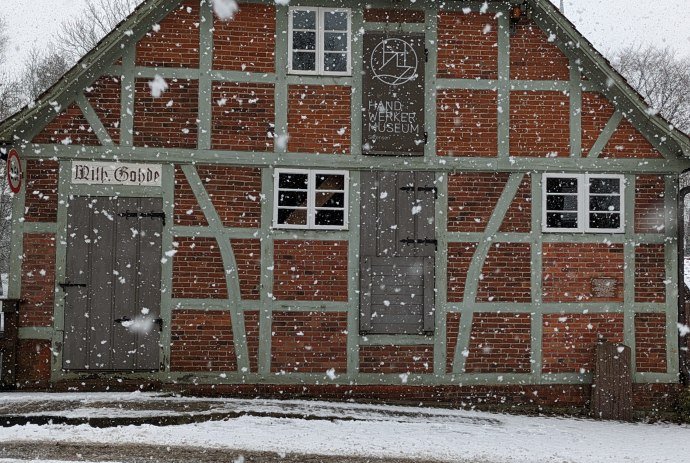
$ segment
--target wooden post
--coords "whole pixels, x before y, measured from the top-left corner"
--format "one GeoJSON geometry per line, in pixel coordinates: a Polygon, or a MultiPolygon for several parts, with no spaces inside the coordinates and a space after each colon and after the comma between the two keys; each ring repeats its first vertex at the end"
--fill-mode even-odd
{"type": "Polygon", "coordinates": [[[596,360],[592,391],[591,410],[596,419],[631,421],[633,416],[631,361],[631,349],[624,345],[602,341],[597,344],[596,351],[596,360]]]}
{"type": "Polygon", "coordinates": [[[0,389],[11,389],[15,387],[16,369],[16,355],[18,336],[18,313],[19,301],[11,300],[3,300],[1,313],[2,312],[4,316],[4,330],[0,332],[0,389]]]}

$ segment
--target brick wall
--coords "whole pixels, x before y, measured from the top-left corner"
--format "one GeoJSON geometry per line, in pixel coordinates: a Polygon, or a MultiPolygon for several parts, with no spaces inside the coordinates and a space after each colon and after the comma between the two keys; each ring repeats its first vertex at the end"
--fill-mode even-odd
{"type": "Polygon", "coordinates": [[[212,99],[213,109],[212,138],[212,149],[242,151],[273,151],[273,130],[275,118],[275,107],[274,86],[270,84],[265,84],[218,82],[214,83],[212,99]]]}
{"type": "Polygon", "coordinates": [[[53,234],[24,234],[23,242],[24,252],[21,268],[21,282],[22,292],[19,313],[19,327],[51,327],[53,323],[54,296],[55,286],[55,238],[53,234]]]}
{"type": "Polygon", "coordinates": [[[496,18],[492,15],[476,14],[467,14],[460,12],[445,12],[438,15],[438,69],[437,74],[439,78],[492,79],[497,79],[498,61],[498,49],[496,45],[498,38],[498,26],[496,18]]]}
{"type": "Polygon", "coordinates": [[[543,373],[591,373],[594,367],[596,345],[600,337],[614,343],[623,343],[623,314],[544,314],[543,319],[543,336],[542,341],[543,373]]]}
{"type": "Polygon", "coordinates": [[[447,272],[448,276],[447,291],[448,302],[462,302],[465,288],[467,273],[476,249],[476,243],[448,243],[448,255],[447,272]]]}
{"type": "Polygon", "coordinates": [[[275,278],[273,294],[277,300],[318,301],[348,301],[348,243],[344,241],[316,241],[276,240],[274,248],[274,272],[275,278]]]}
{"type": "Polygon", "coordinates": [[[413,373],[426,374],[433,373],[433,345],[423,345],[401,346],[388,345],[384,346],[370,346],[362,345],[360,348],[360,373],[400,374],[413,373]]]}
{"type": "Polygon", "coordinates": [[[531,222],[532,217],[531,210],[532,199],[531,184],[531,176],[527,174],[520,185],[512,202],[507,211],[499,231],[503,233],[507,232],[520,233],[529,233],[532,227],[531,222]]]}
{"type": "Polygon", "coordinates": [[[137,43],[136,50],[136,64],[140,66],[163,67],[198,68],[199,64],[199,49],[200,41],[199,28],[200,18],[199,1],[186,0],[158,24],[159,28],[157,27],[148,32],[144,38],[137,43]]]}
{"type": "Polygon", "coordinates": [[[496,243],[491,246],[482,270],[477,292],[477,302],[504,302],[527,303],[531,302],[531,249],[530,244],[520,243],[496,243]]]}
{"type": "Polygon", "coordinates": [[[526,80],[569,80],[569,60],[558,47],[554,44],[552,39],[534,23],[524,16],[515,27],[514,32],[511,36],[510,53],[511,79],[526,80]]]}
{"type": "Polygon", "coordinates": [[[304,152],[349,154],[351,142],[351,91],[350,87],[330,85],[314,86],[290,86],[288,98],[288,130],[289,134],[288,151],[293,152],[304,152]]]}
{"type": "Polygon", "coordinates": [[[245,3],[241,3],[240,8],[231,21],[221,20],[214,16],[214,54],[213,65],[214,69],[263,73],[275,72],[275,39],[276,11],[274,5],[265,5],[245,3]]]}
{"type": "Polygon", "coordinates": [[[453,173],[448,175],[448,232],[483,232],[505,187],[510,174],[498,173],[453,173]]]}
{"type": "Polygon", "coordinates": [[[662,313],[639,313],[635,315],[635,338],[636,360],[636,370],[639,372],[650,372],[665,373],[667,369],[666,330],[666,316],[662,313]]]}
{"type": "Polygon", "coordinates": [[[104,127],[115,144],[119,143],[120,133],[121,101],[121,83],[119,77],[109,76],[102,76],[89,87],[84,92],[87,99],[93,108],[104,127]]]}
{"type": "Polygon", "coordinates": [[[24,218],[26,222],[46,222],[53,223],[57,221],[57,212],[58,202],[57,191],[58,187],[59,165],[58,161],[36,160],[26,160],[26,167],[25,178],[26,182],[25,191],[26,192],[25,199],[24,218]]]}
{"type": "Polygon", "coordinates": [[[152,94],[148,79],[137,79],[135,87],[134,144],[138,146],[169,148],[197,148],[198,126],[197,122],[198,112],[198,80],[171,79],[167,81],[169,88],[156,99],[152,94]]]}
{"type": "Polygon", "coordinates": [[[324,313],[310,312],[274,312],[272,322],[272,359],[271,372],[300,373],[323,373],[325,378],[328,370],[334,369],[336,375],[345,374],[347,366],[347,313],[343,312],[324,313]]]}
{"type": "Polygon", "coordinates": [[[47,340],[39,340],[19,339],[17,347],[16,383],[19,389],[26,388],[45,388],[49,385],[51,374],[51,342],[47,340]]]}
{"type": "Polygon", "coordinates": [[[636,177],[635,186],[635,229],[636,233],[663,233],[665,228],[664,219],[665,181],[663,176],[651,175],[641,175],[636,177]]]}
{"type": "Polygon", "coordinates": [[[533,92],[511,92],[510,111],[510,156],[523,156],[544,158],[549,157],[569,157],[570,145],[570,127],[569,122],[570,106],[570,100],[568,95],[558,92],[543,91],[533,92]]]}
{"type": "Polygon", "coordinates": [[[173,261],[173,298],[223,299],[227,297],[227,291],[224,265],[217,241],[213,238],[196,237],[198,238],[176,238],[177,246],[173,261]]]}
{"type": "Polygon", "coordinates": [[[231,242],[238,268],[238,275],[240,286],[241,298],[244,300],[258,300],[260,296],[261,260],[261,242],[257,239],[233,239],[231,242]]]}
{"type": "Polygon", "coordinates": [[[259,335],[260,319],[260,311],[244,311],[245,323],[245,337],[249,358],[250,372],[254,373],[258,372],[258,361],[260,337],[259,335]]]}
{"type": "Polygon", "coordinates": [[[497,92],[490,90],[453,90],[445,89],[439,91],[437,97],[437,155],[445,156],[496,157],[498,148],[497,92]]]}
{"type": "Polygon", "coordinates": [[[368,4],[364,11],[363,18],[365,22],[403,23],[425,23],[425,13],[423,10],[401,9],[394,9],[372,8],[370,8],[368,4]]]}
{"type": "Polygon", "coordinates": [[[188,226],[206,226],[207,224],[204,214],[189,184],[183,171],[179,166],[175,166],[174,220],[175,225],[188,226]]]}
{"type": "Polygon", "coordinates": [[[446,373],[452,373],[454,361],[455,351],[457,347],[458,336],[460,331],[461,315],[460,313],[455,312],[453,313],[448,313],[446,323],[446,373]]]}
{"type": "Polygon", "coordinates": [[[235,371],[237,367],[232,328],[231,315],[227,312],[206,312],[198,310],[176,310],[172,312],[171,331],[171,370],[188,372],[197,371],[235,371]]]}
{"type": "Polygon", "coordinates": [[[631,123],[624,119],[619,126],[600,155],[601,158],[613,158],[617,159],[628,158],[660,159],[664,158],[633,126],[631,123]]]}
{"type": "Polygon", "coordinates": [[[663,303],[666,299],[666,291],[665,244],[641,244],[636,247],[635,254],[635,302],[646,302],[663,303]]]}
{"type": "Polygon", "coordinates": [[[582,97],[582,111],[581,115],[582,137],[582,151],[584,158],[588,155],[606,125],[614,112],[614,107],[602,94],[591,92],[583,92],[582,97]]]}
{"type": "Polygon", "coordinates": [[[475,313],[473,318],[469,352],[464,370],[469,373],[529,373],[531,369],[530,359],[531,345],[531,319],[530,314],[475,313]]]}
{"type": "Polygon", "coordinates": [[[43,128],[41,132],[33,138],[32,142],[42,144],[71,145],[76,145],[99,146],[100,142],[78,105],[76,103],[69,106],[43,128]]]}
{"type": "Polygon", "coordinates": [[[597,302],[612,301],[623,302],[623,288],[624,251],[622,245],[559,243],[544,243],[543,248],[543,302],[597,302]],[[595,297],[592,290],[592,281],[595,278],[615,279],[616,296],[611,298],[595,297]]]}
{"type": "Polygon", "coordinates": [[[197,170],[199,175],[224,226],[242,228],[258,228],[261,223],[261,172],[260,168],[244,167],[234,167],[203,165],[198,165],[197,170]]]}

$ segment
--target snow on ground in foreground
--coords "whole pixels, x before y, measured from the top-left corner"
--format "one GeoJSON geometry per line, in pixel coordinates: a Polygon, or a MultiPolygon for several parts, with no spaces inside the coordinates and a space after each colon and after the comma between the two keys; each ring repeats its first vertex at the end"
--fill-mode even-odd
{"type": "MultiPolygon", "coordinates": [[[[287,453],[302,453],[332,455],[354,455],[374,457],[432,459],[457,462],[478,460],[496,463],[540,462],[577,463],[637,462],[651,463],[676,462],[690,442],[690,427],[665,424],[632,424],[573,419],[515,416],[474,412],[420,408],[375,406],[377,410],[388,411],[386,419],[373,419],[364,405],[338,404],[350,416],[361,417],[365,421],[337,421],[247,416],[226,421],[173,426],[163,428],[149,425],[100,429],[86,426],[49,425],[45,426],[29,425],[0,429],[0,442],[30,441],[114,444],[148,444],[160,446],[187,446],[287,453]],[[396,413],[408,413],[411,409],[423,415],[415,419],[396,420],[396,413]]],[[[284,406],[292,412],[296,407],[311,410],[320,407],[334,407],[326,403],[291,401],[255,401],[258,410],[270,403],[273,408],[284,406]]],[[[155,400],[155,396],[130,395],[131,400],[155,400]]],[[[50,400],[51,395],[41,394],[36,396],[50,400]]],[[[121,395],[109,395],[110,399],[117,399],[121,395]]],[[[9,394],[0,400],[11,399],[13,395],[9,394]]]]}

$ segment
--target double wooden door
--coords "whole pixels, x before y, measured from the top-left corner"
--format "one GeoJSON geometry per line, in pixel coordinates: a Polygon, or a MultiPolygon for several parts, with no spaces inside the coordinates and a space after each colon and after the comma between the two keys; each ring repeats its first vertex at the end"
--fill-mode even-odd
{"type": "Polygon", "coordinates": [[[362,176],[360,268],[361,281],[360,304],[360,331],[365,334],[419,334],[432,332],[434,328],[435,302],[435,256],[436,252],[435,225],[435,202],[437,194],[433,172],[365,172],[362,176]]]}
{"type": "Polygon", "coordinates": [[[61,285],[64,291],[64,333],[63,368],[67,370],[130,371],[159,369],[159,340],[162,323],[160,319],[162,238],[164,219],[161,199],[137,198],[76,197],[69,202],[66,279],[61,285]]]}

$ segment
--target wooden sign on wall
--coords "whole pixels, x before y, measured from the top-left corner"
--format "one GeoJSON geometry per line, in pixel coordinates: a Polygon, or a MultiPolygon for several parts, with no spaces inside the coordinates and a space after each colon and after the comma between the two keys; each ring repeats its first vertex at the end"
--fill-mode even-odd
{"type": "Polygon", "coordinates": [[[363,153],[371,155],[423,155],[426,141],[424,109],[425,105],[425,39],[423,34],[378,33],[369,32],[364,34],[363,119],[363,153]]]}
{"type": "Polygon", "coordinates": [[[162,166],[159,164],[140,164],[113,162],[74,161],[72,165],[71,180],[73,184],[104,185],[135,186],[143,186],[162,187],[162,166]]]}

